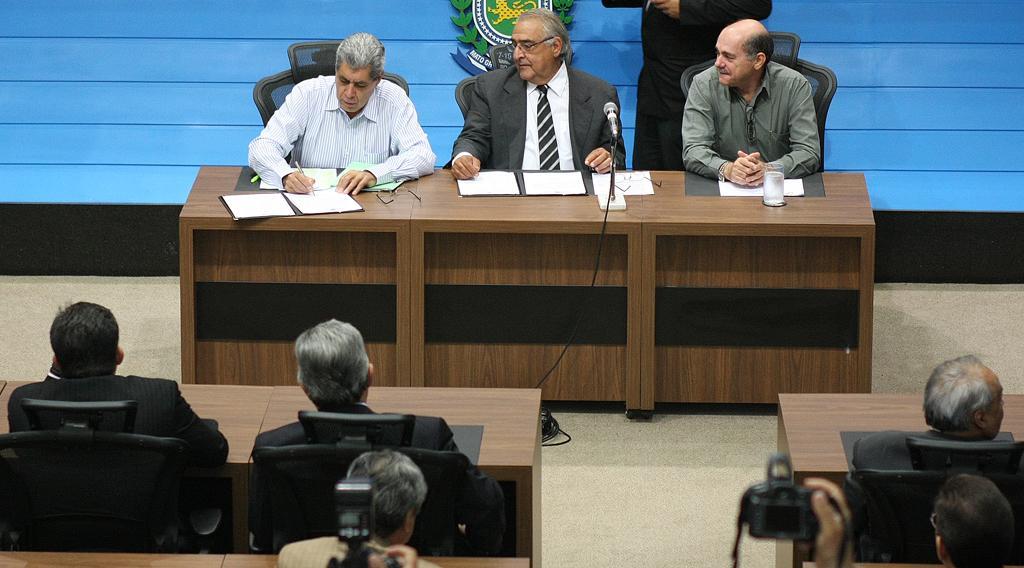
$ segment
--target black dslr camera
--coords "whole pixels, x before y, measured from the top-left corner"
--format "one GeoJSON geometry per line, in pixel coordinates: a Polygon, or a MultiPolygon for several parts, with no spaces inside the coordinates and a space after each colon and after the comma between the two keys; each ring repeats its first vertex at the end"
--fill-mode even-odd
{"type": "MultiPolygon", "coordinates": [[[[333,559],[329,562],[328,568],[367,568],[369,556],[374,553],[366,544],[373,536],[374,519],[373,506],[374,492],[371,480],[367,478],[347,478],[336,483],[334,492],[337,516],[338,536],[339,540],[347,544],[348,551],[344,559],[339,562],[333,559]]],[[[384,561],[387,568],[401,568],[396,559],[386,557],[384,561]]]]}
{"type": "Polygon", "coordinates": [[[786,454],[776,453],[769,460],[767,470],[767,481],[749,487],[741,500],[739,519],[739,530],[746,523],[750,535],[757,538],[786,539],[797,541],[813,541],[817,535],[819,524],[810,503],[812,490],[795,485],[793,481],[791,462],[786,454]]]}

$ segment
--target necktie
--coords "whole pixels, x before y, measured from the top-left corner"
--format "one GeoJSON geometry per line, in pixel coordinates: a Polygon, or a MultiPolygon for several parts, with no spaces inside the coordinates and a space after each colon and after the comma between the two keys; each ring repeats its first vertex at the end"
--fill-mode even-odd
{"type": "Polygon", "coordinates": [[[537,87],[539,96],[537,107],[537,117],[539,161],[541,170],[560,170],[558,151],[551,111],[547,97],[547,85],[541,85],[537,87]]]}

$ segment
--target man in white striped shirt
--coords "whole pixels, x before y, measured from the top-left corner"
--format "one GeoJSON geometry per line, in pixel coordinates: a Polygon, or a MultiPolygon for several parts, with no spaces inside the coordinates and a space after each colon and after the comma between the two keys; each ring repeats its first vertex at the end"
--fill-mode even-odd
{"type": "Polygon", "coordinates": [[[336,76],[330,77],[320,76],[297,84],[257,138],[249,144],[249,165],[268,183],[295,193],[307,193],[313,190],[314,179],[304,175],[300,168],[344,168],[353,162],[374,164],[364,170],[350,171],[338,181],[337,191],[355,194],[367,187],[381,183],[415,178],[433,173],[436,157],[420,124],[413,104],[403,89],[390,81],[381,81],[386,51],[383,45],[374,35],[359,32],[340,42],[336,57],[336,76]],[[284,160],[290,151],[292,156],[292,166],[284,160]]]}

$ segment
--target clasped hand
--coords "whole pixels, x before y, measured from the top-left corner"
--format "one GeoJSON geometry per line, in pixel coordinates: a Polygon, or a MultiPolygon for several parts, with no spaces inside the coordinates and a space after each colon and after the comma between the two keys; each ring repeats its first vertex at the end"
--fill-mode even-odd
{"type": "Polygon", "coordinates": [[[727,180],[740,185],[753,186],[758,185],[762,183],[765,171],[765,164],[761,161],[761,157],[759,152],[748,154],[742,151],[738,151],[738,158],[733,162],[727,166],[724,173],[727,180]]]}

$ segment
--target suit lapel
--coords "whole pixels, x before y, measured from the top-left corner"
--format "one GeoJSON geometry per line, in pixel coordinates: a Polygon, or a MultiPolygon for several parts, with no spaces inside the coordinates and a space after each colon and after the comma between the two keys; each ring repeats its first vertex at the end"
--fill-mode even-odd
{"type": "Polygon", "coordinates": [[[522,169],[527,124],[526,115],[526,82],[520,78],[514,66],[504,85],[505,97],[505,105],[496,112],[508,112],[511,118],[513,137],[508,143],[508,169],[522,169]]]}
{"type": "Polygon", "coordinates": [[[570,139],[574,165],[577,170],[584,170],[584,152],[588,152],[594,148],[580,148],[580,141],[589,140],[588,134],[591,126],[593,115],[589,110],[589,102],[591,94],[577,85],[575,71],[567,65],[566,69],[568,78],[570,102],[569,111],[570,139]]]}

